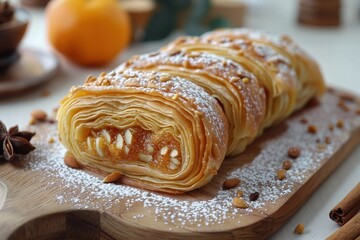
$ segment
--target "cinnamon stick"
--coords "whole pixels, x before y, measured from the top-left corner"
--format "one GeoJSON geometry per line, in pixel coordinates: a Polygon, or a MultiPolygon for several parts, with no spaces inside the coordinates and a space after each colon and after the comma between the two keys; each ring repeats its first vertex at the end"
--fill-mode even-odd
{"type": "Polygon", "coordinates": [[[329,215],[331,219],[341,226],[343,225],[359,212],[360,208],[360,183],[358,183],[351,191],[351,192],[347,194],[345,198],[338,203],[330,212],[329,215]]]}
{"type": "Polygon", "coordinates": [[[360,213],[358,213],[349,221],[343,226],[341,227],[331,235],[330,236],[325,239],[327,240],[340,240],[338,239],[345,240],[356,240],[360,239],[360,213]]]}

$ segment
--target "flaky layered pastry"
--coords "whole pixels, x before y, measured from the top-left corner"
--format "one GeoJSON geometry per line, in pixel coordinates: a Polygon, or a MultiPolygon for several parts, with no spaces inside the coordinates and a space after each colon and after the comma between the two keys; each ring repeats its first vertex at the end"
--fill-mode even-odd
{"type": "Polygon", "coordinates": [[[115,72],[95,78],[91,76],[83,86],[74,88],[62,101],[58,114],[60,138],[63,144],[79,163],[85,167],[106,174],[116,171],[124,175],[123,182],[140,187],[164,192],[177,193],[188,191],[202,186],[211,180],[219,168],[225,156],[228,139],[228,126],[227,121],[218,103],[200,87],[180,77],[176,77],[161,73],[126,70],[121,73],[115,72]]]}
{"type": "Polygon", "coordinates": [[[287,37],[277,37],[245,29],[220,30],[208,33],[201,37],[181,37],[168,45],[158,52],[136,56],[121,65],[118,69],[132,68],[151,71],[166,72],[172,75],[181,76],[201,86],[212,96],[220,102],[229,122],[230,136],[227,155],[233,156],[242,152],[248,144],[266,128],[282,120],[301,107],[312,97],[319,96],[324,92],[325,86],[319,69],[316,63],[293,42],[287,37]]]}
{"type": "Polygon", "coordinates": [[[288,37],[278,37],[246,29],[226,29],[207,33],[200,37],[182,37],[169,44],[157,52],[133,57],[108,74],[89,78],[85,84],[72,90],[62,102],[58,115],[60,136],[65,146],[78,160],[82,166],[108,174],[114,171],[124,174],[124,183],[150,189],[173,193],[185,192],[205,185],[215,175],[226,155],[233,156],[239,154],[266,128],[279,122],[304,105],[313,97],[321,96],[325,89],[324,82],[317,64],[288,37]]]}

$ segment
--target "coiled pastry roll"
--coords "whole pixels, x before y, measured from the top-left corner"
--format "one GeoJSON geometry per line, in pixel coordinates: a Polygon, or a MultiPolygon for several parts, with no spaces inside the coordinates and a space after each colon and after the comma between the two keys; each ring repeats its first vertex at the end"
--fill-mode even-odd
{"type": "Polygon", "coordinates": [[[225,156],[228,140],[228,124],[225,116],[220,106],[215,99],[208,95],[204,89],[183,78],[162,73],[127,70],[89,78],[83,86],[73,88],[67,96],[62,100],[58,115],[59,133],[62,143],[82,166],[106,174],[116,171],[124,175],[123,182],[132,185],[153,190],[172,193],[180,193],[201,187],[211,180],[219,168],[225,156]]]}
{"type": "Polygon", "coordinates": [[[222,107],[229,123],[229,143],[227,147],[227,154],[235,155],[243,150],[257,135],[265,116],[266,105],[264,88],[260,86],[256,77],[235,61],[211,53],[192,51],[186,51],[183,47],[182,50],[164,51],[133,57],[118,68],[119,70],[128,68],[132,68],[152,71],[165,72],[174,76],[181,76],[204,88],[211,96],[218,100],[222,107]]]}
{"type": "Polygon", "coordinates": [[[255,31],[244,29],[235,30],[220,30],[208,33],[201,37],[181,37],[163,48],[160,52],[133,57],[118,69],[131,68],[152,71],[166,72],[172,75],[180,75],[201,86],[212,96],[220,102],[229,121],[230,133],[227,154],[232,156],[241,153],[249,143],[266,128],[281,121],[297,109],[301,108],[310,98],[321,95],[325,89],[323,79],[316,63],[309,57],[294,43],[287,37],[278,38],[255,31]]]}

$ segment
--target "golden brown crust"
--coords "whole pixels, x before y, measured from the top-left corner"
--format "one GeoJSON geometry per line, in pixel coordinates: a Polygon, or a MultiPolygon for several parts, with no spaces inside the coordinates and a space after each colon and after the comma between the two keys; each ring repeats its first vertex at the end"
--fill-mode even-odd
{"type": "Polygon", "coordinates": [[[191,51],[183,51],[163,51],[134,57],[120,66],[118,70],[129,68],[151,71],[164,72],[174,76],[181,76],[204,88],[208,93],[219,101],[229,122],[230,134],[229,143],[227,152],[228,154],[241,152],[257,135],[257,132],[263,122],[265,114],[265,91],[259,84],[257,78],[237,63],[233,61],[211,53],[191,51]]]}
{"type": "Polygon", "coordinates": [[[228,139],[228,128],[227,121],[219,104],[200,87],[179,77],[175,77],[162,73],[127,70],[123,72],[114,72],[94,78],[89,78],[83,86],[73,88],[67,97],[65,97],[58,112],[60,138],[67,149],[78,159],[79,163],[87,168],[94,169],[108,174],[114,171],[124,174],[126,181],[137,186],[144,188],[165,192],[178,193],[191,190],[202,186],[211,180],[219,168],[225,156],[228,139]],[[155,168],[139,160],[113,162],[100,155],[90,154],[80,147],[86,141],[87,133],[92,129],[102,129],[110,125],[119,129],[127,129],[138,126],[156,133],[167,131],[172,133],[181,143],[182,166],[174,170],[155,168]]]}
{"type": "MultiPolygon", "coordinates": [[[[68,150],[77,157],[80,164],[87,168],[108,174],[114,171],[124,174],[123,181],[127,184],[152,190],[173,193],[180,193],[201,187],[211,180],[219,168],[225,155],[236,155],[242,152],[265,128],[277,123],[302,106],[313,97],[321,95],[326,90],[318,65],[287,36],[278,37],[246,29],[225,29],[208,33],[200,37],[181,37],[157,52],[133,57],[109,74],[101,74],[98,78],[89,77],[84,85],[73,89],[63,101],[58,113],[60,136],[68,150]],[[174,154],[182,159],[169,159],[168,168],[156,168],[156,155],[141,156],[133,161],[110,158],[100,149],[104,145],[106,150],[117,147],[114,136],[105,131],[119,129],[119,135],[133,127],[141,128],[149,134],[159,135],[170,132],[174,154]],[[85,139],[94,128],[93,138],[87,137],[88,152],[87,153],[85,139]],[[99,131],[105,127],[104,136],[99,136],[99,131]],[[181,154],[176,150],[177,143],[181,148],[181,154]],[[96,149],[92,149],[95,143],[96,149]]],[[[124,140],[120,137],[119,143],[122,147],[124,140]]]]}

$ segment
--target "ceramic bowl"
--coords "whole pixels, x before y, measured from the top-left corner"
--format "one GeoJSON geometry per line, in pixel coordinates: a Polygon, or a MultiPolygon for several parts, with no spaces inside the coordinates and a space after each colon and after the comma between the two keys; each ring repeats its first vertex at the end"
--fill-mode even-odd
{"type": "Polygon", "coordinates": [[[6,58],[14,54],[26,31],[28,24],[30,20],[30,13],[24,9],[20,8],[16,8],[13,21],[8,22],[0,25],[0,58],[6,58]]]}

